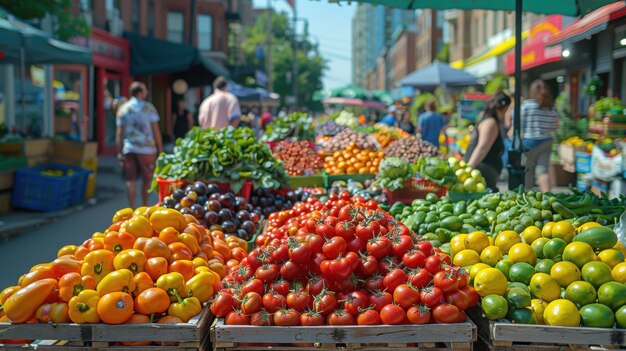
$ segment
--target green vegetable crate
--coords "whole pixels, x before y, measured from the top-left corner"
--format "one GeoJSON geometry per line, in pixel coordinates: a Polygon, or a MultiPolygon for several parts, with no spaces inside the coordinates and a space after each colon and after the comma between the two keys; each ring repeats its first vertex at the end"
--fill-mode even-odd
{"type": "Polygon", "coordinates": [[[327,188],[328,184],[327,178],[325,174],[321,173],[321,174],[310,176],[290,176],[290,185],[292,188],[305,187],[320,187],[327,188]]]}

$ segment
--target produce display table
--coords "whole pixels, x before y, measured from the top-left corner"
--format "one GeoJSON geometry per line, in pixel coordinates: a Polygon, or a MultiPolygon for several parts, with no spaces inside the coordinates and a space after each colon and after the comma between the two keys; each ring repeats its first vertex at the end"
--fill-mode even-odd
{"type": "Polygon", "coordinates": [[[223,318],[215,319],[211,327],[211,340],[214,351],[243,350],[291,350],[302,351],[326,349],[371,350],[405,350],[409,351],[424,350],[473,350],[473,342],[477,340],[477,331],[476,326],[469,318],[465,323],[445,324],[399,325],[353,326],[277,327],[230,325],[225,325],[223,318]],[[237,345],[243,342],[247,345],[237,345]]]}
{"type": "Polygon", "coordinates": [[[570,327],[524,324],[515,324],[506,320],[498,321],[491,321],[485,318],[480,307],[475,307],[466,311],[478,328],[478,341],[486,345],[489,350],[496,351],[567,350],[605,350],[624,349],[626,345],[626,330],[622,329],[570,327]]]}
{"type": "Polygon", "coordinates": [[[7,339],[20,339],[35,340],[27,346],[23,344],[0,344],[0,350],[84,351],[106,350],[125,351],[136,351],[140,350],[155,351],[201,351],[210,350],[209,335],[209,328],[214,318],[207,305],[201,313],[190,319],[188,323],[168,324],[122,324],[118,325],[98,324],[77,324],[73,323],[61,324],[20,324],[0,323],[0,340],[7,339]],[[120,346],[115,344],[123,342],[139,342],[146,341],[169,343],[178,343],[174,346],[120,346]]]}

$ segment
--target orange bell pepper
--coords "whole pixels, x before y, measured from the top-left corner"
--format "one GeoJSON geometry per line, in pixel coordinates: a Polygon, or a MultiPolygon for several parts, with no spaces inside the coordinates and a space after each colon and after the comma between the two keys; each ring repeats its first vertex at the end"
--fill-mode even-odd
{"type": "Polygon", "coordinates": [[[57,257],[61,257],[67,255],[74,255],[74,254],[78,248],[78,246],[74,245],[65,245],[67,246],[63,246],[57,253],[57,257]]]}
{"type": "Polygon", "coordinates": [[[179,260],[171,263],[169,267],[169,272],[177,272],[183,275],[185,281],[187,281],[193,277],[195,272],[195,269],[192,261],[188,260],[179,260]]]}
{"type": "Polygon", "coordinates": [[[194,297],[181,298],[179,297],[177,302],[171,304],[168,309],[168,315],[180,318],[183,322],[187,322],[194,316],[198,314],[202,311],[202,307],[200,302],[198,298],[194,297]]]}
{"type": "Polygon", "coordinates": [[[121,269],[108,273],[97,285],[96,290],[101,297],[109,293],[116,292],[132,293],[136,288],[134,280],[134,275],[130,270],[126,269],[121,269]]]}
{"type": "Polygon", "coordinates": [[[3,306],[7,299],[16,292],[21,289],[21,286],[17,285],[19,286],[11,286],[6,288],[0,292],[0,317],[4,316],[4,313],[3,306]]]}
{"type": "Polygon", "coordinates": [[[219,253],[223,256],[225,260],[228,260],[232,258],[232,255],[230,249],[226,243],[225,241],[219,240],[214,240],[213,243],[213,249],[219,253]]]}
{"type": "Polygon", "coordinates": [[[94,290],[87,289],[80,292],[78,295],[73,297],[69,302],[69,316],[72,322],[81,324],[86,323],[96,324],[100,322],[100,318],[97,312],[97,305],[100,299],[100,295],[94,290]]]}
{"type": "Polygon", "coordinates": [[[94,239],[88,239],[78,248],[74,254],[75,258],[79,260],[84,259],[88,253],[98,250],[104,249],[104,246],[103,241],[94,239]]]}
{"type": "Polygon", "coordinates": [[[186,283],[186,285],[192,295],[196,297],[202,303],[206,302],[212,297],[214,293],[213,284],[215,277],[211,274],[207,272],[202,272],[189,279],[186,283]]]}
{"type": "Polygon", "coordinates": [[[49,267],[41,266],[36,269],[30,272],[23,276],[19,280],[19,285],[24,287],[34,282],[44,279],[48,278],[57,279],[57,274],[49,267]]]}
{"type": "Polygon", "coordinates": [[[142,251],[134,249],[128,249],[118,253],[113,262],[114,266],[116,270],[123,269],[128,269],[134,273],[143,272],[145,264],[147,260],[145,255],[142,251]]]}
{"type": "Polygon", "coordinates": [[[206,242],[202,242],[201,244],[200,242],[200,249],[202,253],[204,253],[207,258],[212,258],[213,256],[213,248],[212,244],[206,242]]]}
{"type": "Polygon", "coordinates": [[[218,260],[214,259],[210,260],[209,261],[209,268],[220,276],[220,279],[224,278],[227,274],[226,269],[222,263],[218,260]]]}
{"type": "Polygon", "coordinates": [[[61,301],[68,302],[72,297],[76,296],[83,290],[89,289],[92,290],[96,287],[95,279],[91,275],[82,276],[78,273],[72,272],[63,275],[59,281],[59,294],[61,301]]]}
{"type": "Polygon", "coordinates": [[[185,217],[177,210],[162,207],[158,207],[160,208],[155,209],[150,216],[150,221],[153,227],[156,232],[161,232],[164,228],[171,227],[175,229],[180,232],[183,231],[187,224],[185,217]]]}
{"type": "Polygon", "coordinates": [[[193,255],[189,249],[184,243],[180,242],[175,242],[168,245],[168,248],[171,250],[172,254],[169,259],[169,262],[173,262],[179,260],[191,260],[193,257],[193,255]]]}
{"type": "Polygon", "coordinates": [[[148,259],[144,268],[145,272],[148,273],[153,280],[157,280],[161,275],[168,273],[168,262],[165,258],[161,257],[154,257],[148,259]]]}
{"type": "Polygon", "coordinates": [[[135,237],[131,234],[126,232],[122,232],[110,231],[104,237],[103,244],[104,242],[104,249],[106,249],[118,253],[124,250],[133,248],[135,241],[135,237]]]}
{"type": "Polygon", "coordinates": [[[33,318],[37,309],[48,300],[52,293],[58,294],[58,284],[57,280],[49,278],[39,280],[25,286],[11,295],[5,302],[3,305],[3,309],[7,318],[13,323],[23,323],[28,321],[33,318]]]}
{"type": "Polygon", "coordinates": [[[171,244],[175,242],[179,242],[178,236],[180,235],[179,231],[172,227],[167,227],[165,228],[159,232],[158,238],[167,245],[171,244]]]}
{"type": "Polygon", "coordinates": [[[171,255],[171,251],[163,241],[158,238],[154,237],[150,238],[146,238],[140,237],[134,242],[133,248],[141,251],[145,254],[146,258],[161,257],[168,259],[171,255]]]}
{"type": "Polygon", "coordinates": [[[46,323],[50,322],[55,323],[68,323],[72,321],[69,317],[69,308],[67,302],[56,302],[54,303],[41,305],[36,311],[35,316],[39,322],[46,323]]]}
{"type": "Polygon", "coordinates": [[[115,270],[113,262],[116,255],[111,251],[102,249],[100,250],[96,250],[86,255],[81,270],[81,276],[90,275],[94,277],[96,285],[107,275],[111,272],[115,270]]]}
{"type": "Polygon", "coordinates": [[[199,243],[203,242],[204,240],[208,235],[206,231],[206,228],[198,224],[194,223],[191,223],[187,225],[183,231],[183,233],[188,233],[194,235],[194,236],[198,242],[199,243]]]}
{"type": "Polygon", "coordinates": [[[197,219],[192,215],[190,214],[184,214],[185,219],[188,225],[189,224],[193,224],[191,223],[198,224],[198,219],[197,219]]]}
{"type": "Polygon", "coordinates": [[[135,215],[121,224],[120,232],[127,232],[131,234],[136,238],[143,237],[153,237],[153,228],[151,223],[146,217],[135,215]]]}
{"type": "Polygon", "coordinates": [[[67,255],[59,257],[52,262],[50,267],[52,271],[56,274],[56,278],[59,279],[64,275],[71,272],[80,273],[82,266],[82,262],[76,259],[72,256],[67,255]]]}
{"type": "Polygon", "coordinates": [[[190,294],[185,282],[183,275],[177,272],[173,272],[163,275],[157,279],[156,283],[156,287],[160,288],[166,291],[170,296],[171,302],[177,301],[182,297],[186,297],[190,294]]]}
{"type": "Polygon", "coordinates": [[[135,297],[134,302],[135,311],[142,314],[151,315],[155,314],[159,315],[167,311],[170,305],[170,298],[166,291],[162,289],[158,288],[150,288],[145,290],[140,294],[135,297]]]}
{"type": "Polygon", "coordinates": [[[112,223],[115,223],[123,221],[131,218],[133,214],[133,210],[130,208],[125,208],[117,211],[112,218],[112,223]]]}
{"type": "Polygon", "coordinates": [[[135,284],[135,290],[133,291],[133,295],[136,296],[147,289],[154,287],[154,282],[147,272],[142,272],[137,274],[136,274],[133,279],[135,284]]]}

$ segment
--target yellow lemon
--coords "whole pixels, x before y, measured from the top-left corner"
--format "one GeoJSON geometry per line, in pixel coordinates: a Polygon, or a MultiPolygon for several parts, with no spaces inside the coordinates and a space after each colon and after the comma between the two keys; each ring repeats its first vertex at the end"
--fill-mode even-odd
{"type": "Polygon", "coordinates": [[[485,268],[480,270],[474,279],[474,288],[482,298],[490,294],[494,294],[502,296],[506,293],[508,285],[507,280],[503,273],[497,269],[493,268],[485,268]]]}
{"type": "Polygon", "coordinates": [[[495,246],[488,246],[481,252],[480,257],[481,262],[486,264],[492,267],[496,267],[495,266],[503,257],[502,253],[499,247],[495,246]]]}
{"type": "Polygon", "coordinates": [[[548,222],[543,226],[542,231],[542,236],[546,238],[551,239],[552,237],[552,231],[553,225],[556,223],[552,222],[548,222]]]}
{"type": "Polygon", "coordinates": [[[537,322],[537,324],[544,324],[544,321],[543,316],[546,306],[547,308],[548,303],[540,299],[532,299],[531,302],[531,309],[535,318],[537,322]]]}
{"type": "Polygon", "coordinates": [[[618,282],[621,283],[625,283],[626,281],[626,262],[622,262],[614,266],[611,273],[613,280],[618,282]]]}
{"type": "Polygon", "coordinates": [[[605,249],[598,254],[598,256],[602,262],[606,264],[610,267],[612,268],[618,264],[623,263],[625,259],[624,254],[620,251],[616,249],[605,249]]]}
{"type": "Polygon", "coordinates": [[[531,244],[536,240],[542,237],[542,230],[535,226],[530,226],[525,229],[522,233],[523,242],[530,245],[531,244]]]}
{"type": "Polygon", "coordinates": [[[525,262],[529,264],[535,266],[537,258],[534,249],[530,245],[523,243],[517,243],[511,247],[508,253],[510,260],[514,263],[521,262],[525,262]]]}
{"type": "Polygon", "coordinates": [[[521,238],[516,232],[511,230],[507,230],[500,233],[496,236],[495,241],[495,246],[499,247],[504,254],[508,253],[510,248],[514,245],[521,242],[521,238]]]}
{"type": "Polygon", "coordinates": [[[580,324],[580,314],[575,304],[569,300],[563,299],[559,299],[551,302],[545,307],[543,318],[546,325],[559,326],[565,326],[578,327],[580,324]]]}
{"type": "Polygon", "coordinates": [[[533,296],[536,298],[542,299],[546,301],[551,301],[555,300],[559,298],[561,293],[561,289],[559,283],[553,278],[549,275],[544,273],[535,273],[531,279],[529,286],[529,288],[533,296]]]}
{"type": "Polygon", "coordinates": [[[572,242],[566,246],[562,254],[562,259],[565,261],[569,261],[575,264],[580,268],[581,268],[588,262],[594,261],[597,258],[592,248],[589,244],[582,242],[572,242]]]}
{"type": "Polygon", "coordinates": [[[559,221],[554,224],[552,228],[552,238],[559,238],[569,243],[570,243],[576,234],[576,230],[572,224],[567,221],[559,221]]]}
{"type": "Polygon", "coordinates": [[[478,273],[482,270],[486,268],[490,268],[490,266],[484,263],[476,263],[478,264],[474,264],[470,269],[469,273],[471,278],[474,279],[478,273]]]}
{"type": "Polygon", "coordinates": [[[574,264],[570,262],[566,261],[562,261],[554,264],[550,271],[550,276],[554,278],[558,282],[561,287],[566,287],[573,282],[581,279],[581,273],[579,268],[574,264]]]}
{"type": "Polygon", "coordinates": [[[476,251],[477,253],[481,253],[485,248],[489,246],[489,241],[488,237],[485,233],[481,232],[472,232],[465,238],[464,242],[466,248],[476,251]]]}
{"type": "Polygon", "coordinates": [[[470,266],[480,262],[480,258],[479,254],[472,250],[466,249],[461,251],[454,255],[453,264],[463,267],[470,266]]]}
{"type": "Polygon", "coordinates": [[[595,222],[588,222],[582,225],[577,228],[577,232],[580,233],[590,228],[602,226],[599,223],[595,222]]]}
{"type": "Polygon", "coordinates": [[[465,244],[465,238],[469,235],[467,234],[460,234],[455,236],[450,240],[451,254],[453,257],[457,253],[461,251],[466,249],[465,244]]]}

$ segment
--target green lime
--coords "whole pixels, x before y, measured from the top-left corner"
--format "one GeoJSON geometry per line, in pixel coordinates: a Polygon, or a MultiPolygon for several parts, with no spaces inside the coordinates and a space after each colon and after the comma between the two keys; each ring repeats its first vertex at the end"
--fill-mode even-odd
{"type": "Polygon", "coordinates": [[[597,291],[598,303],[604,304],[608,306],[615,311],[619,309],[622,306],[626,305],[626,285],[616,282],[612,281],[604,284],[599,287],[597,291]]]}
{"type": "Polygon", "coordinates": [[[530,290],[528,286],[525,284],[518,282],[509,282],[508,285],[508,289],[519,288],[520,288],[526,291],[530,294],[530,290]]]}
{"type": "Polygon", "coordinates": [[[543,251],[543,249],[545,245],[550,239],[541,237],[543,238],[541,238],[535,239],[531,244],[531,246],[535,252],[538,259],[546,258],[545,257],[543,251]]]}
{"type": "Polygon", "coordinates": [[[568,285],[565,291],[565,298],[576,304],[577,308],[581,308],[581,307],[591,303],[595,303],[597,295],[596,290],[590,283],[583,281],[575,281],[568,285]]]}
{"type": "MultiPolygon", "coordinates": [[[[612,275],[611,268],[606,264],[602,262],[596,261],[592,261],[585,263],[581,270],[582,280],[586,281],[592,284],[595,288],[599,288],[603,284],[607,282],[612,281],[612,275]]],[[[626,285],[624,288],[626,289],[626,285]]]]}
{"type": "Polygon", "coordinates": [[[603,304],[598,303],[594,303],[583,306],[579,311],[581,318],[581,322],[582,326],[589,327],[608,328],[612,328],[614,324],[615,320],[613,312],[609,307],[603,304]]]}
{"type": "Polygon", "coordinates": [[[483,297],[481,304],[483,310],[487,318],[493,320],[501,319],[507,316],[508,309],[508,305],[507,301],[504,297],[494,294],[483,297]]]}
{"type": "Polygon", "coordinates": [[[530,306],[532,298],[529,292],[523,289],[518,287],[513,288],[509,289],[506,295],[506,299],[511,306],[517,308],[525,308],[530,306]]]}
{"type": "Polygon", "coordinates": [[[622,329],[626,328],[626,306],[621,306],[615,313],[615,320],[617,327],[622,329]]]}
{"type": "Polygon", "coordinates": [[[507,279],[508,281],[509,279],[509,273],[510,269],[513,264],[508,258],[504,258],[506,259],[501,260],[496,264],[495,268],[502,272],[507,279]]]}
{"type": "Polygon", "coordinates": [[[550,271],[552,267],[556,262],[554,260],[550,259],[543,259],[538,262],[537,263],[535,267],[535,271],[539,273],[543,273],[550,274],[550,271]]]}
{"type": "Polygon", "coordinates": [[[531,277],[535,274],[535,270],[533,266],[528,263],[524,262],[517,262],[510,267],[509,274],[509,280],[512,282],[519,282],[528,285],[530,282],[531,277]]]}
{"type": "Polygon", "coordinates": [[[543,247],[543,254],[545,258],[548,258],[558,262],[562,260],[562,255],[564,250],[568,243],[564,240],[559,238],[555,238],[549,240],[543,247]]]}
{"type": "Polygon", "coordinates": [[[537,324],[536,320],[532,310],[529,308],[516,308],[518,309],[513,309],[508,312],[507,317],[510,320],[514,323],[523,324],[537,324]]]}

